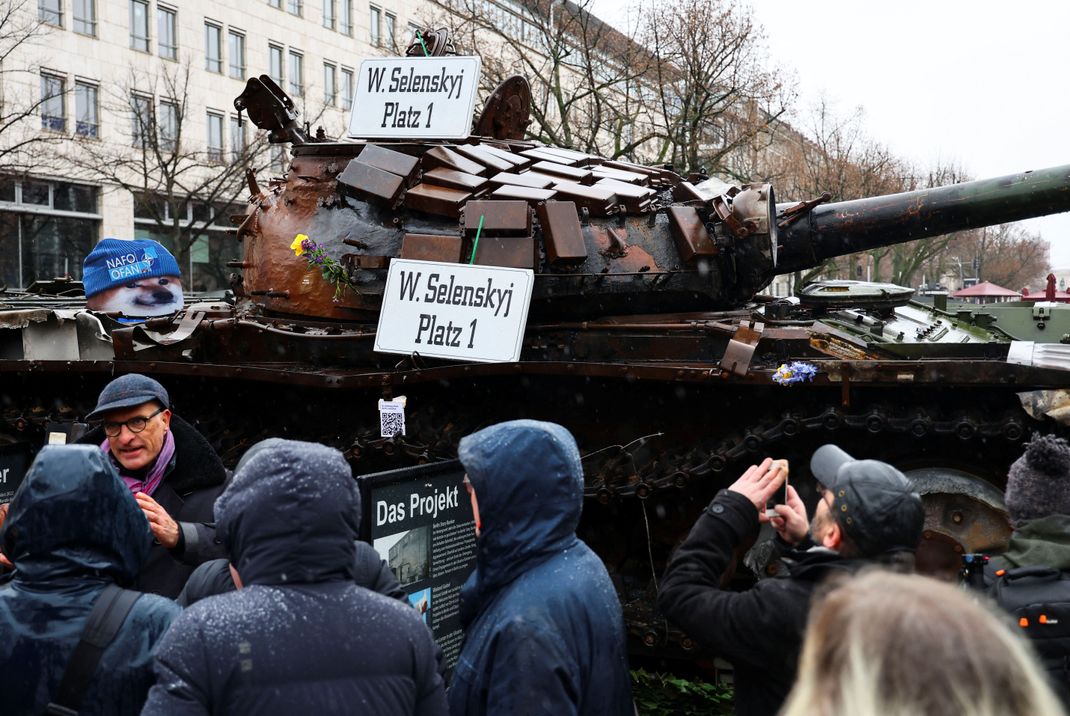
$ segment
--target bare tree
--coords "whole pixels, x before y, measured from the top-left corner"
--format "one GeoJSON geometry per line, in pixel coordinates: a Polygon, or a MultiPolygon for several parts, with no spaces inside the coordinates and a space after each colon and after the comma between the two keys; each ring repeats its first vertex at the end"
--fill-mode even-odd
{"type": "MultiPolygon", "coordinates": [[[[192,244],[205,234],[211,224],[224,223],[243,190],[245,173],[265,165],[268,145],[260,132],[237,146],[231,137],[229,152],[222,151],[229,127],[225,117],[219,114],[215,127],[210,119],[208,143],[193,139],[192,125],[206,122],[205,112],[189,103],[190,66],[185,63],[148,75],[132,69],[128,82],[113,89],[107,99],[110,110],[116,117],[129,117],[131,132],[127,141],[102,142],[82,139],[74,144],[66,160],[84,178],[124,189],[135,195],[136,216],[152,218],[154,232],[170,245],[182,265],[186,265],[192,244]]],[[[216,266],[216,272],[222,276],[222,266],[216,266]]]]}
{"type": "Polygon", "coordinates": [[[794,99],[794,83],[788,75],[769,70],[761,27],[754,22],[751,11],[731,0],[663,0],[645,17],[642,41],[655,54],[649,77],[656,92],[656,114],[663,140],[657,160],[670,162],[683,172],[698,171],[752,181],[755,158],[772,139],[779,119],[794,99]]]}
{"type": "Polygon", "coordinates": [[[12,175],[25,173],[32,169],[39,170],[53,165],[54,147],[62,142],[67,128],[63,108],[69,97],[63,82],[46,81],[35,64],[16,59],[29,48],[41,44],[50,32],[50,27],[39,19],[37,2],[30,0],[0,0],[0,86],[3,94],[0,100],[0,174],[12,175]]]}
{"type": "Polygon", "coordinates": [[[614,158],[643,156],[645,146],[660,136],[650,117],[644,95],[649,99],[654,89],[647,73],[653,58],[631,35],[607,25],[589,12],[591,0],[561,3],[556,0],[525,0],[498,5],[477,0],[440,0],[441,10],[429,21],[447,25],[460,52],[480,55],[482,62],[482,88],[486,96],[510,75],[523,75],[531,85],[532,97],[530,136],[546,144],[569,147],[614,158]]]}
{"type": "Polygon", "coordinates": [[[1030,287],[1034,290],[1045,285],[1044,278],[1050,269],[1049,260],[1049,245],[1041,236],[1015,224],[1002,224],[959,233],[949,245],[942,266],[946,266],[949,258],[959,266],[967,267],[971,275],[982,281],[988,281],[1013,290],[1030,287]]]}

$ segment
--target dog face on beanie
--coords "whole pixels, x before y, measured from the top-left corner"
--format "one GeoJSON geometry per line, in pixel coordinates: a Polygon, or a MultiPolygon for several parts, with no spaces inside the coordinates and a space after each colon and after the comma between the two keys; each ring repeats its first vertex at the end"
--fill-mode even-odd
{"type": "Polygon", "coordinates": [[[1034,438],[1026,447],[1025,453],[1010,466],[1005,494],[1005,501],[1012,524],[1017,529],[1025,522],[1055,514],[1070,515],[1070,445],[1064,439],[1049,435],[1034,438]]]}
{"type": "Polygon", "coordinates": [[[147,240],[127,241],[110,238],[98,242],[83,264],[83,280],[89,309],[106,312],[119,312],[126,316],[145,317],[168,315],[181,309],[185,305],[179,268],[173,256],[158,242],[147,240]]]}

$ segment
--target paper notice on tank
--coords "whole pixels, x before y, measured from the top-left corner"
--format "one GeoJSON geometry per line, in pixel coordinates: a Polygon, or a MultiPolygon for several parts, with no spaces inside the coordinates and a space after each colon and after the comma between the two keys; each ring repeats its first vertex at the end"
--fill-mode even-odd
{"type": "Polygon", "coordinates": [[[417,57],[364,59],[360,67],[349,126],[349,136],[353,138],[415,138],[464,139],[471,133],[473,108],[480,75],[481,60],[478,56],[458,57],[417,57]]]}
{"type": "Polygon", "coordinates": [[[394,259],[390,265],[374,346],[374,351],[478,362],[516,362],[520,356],[534,281],[534,271],[527,269],[394,259]]]}

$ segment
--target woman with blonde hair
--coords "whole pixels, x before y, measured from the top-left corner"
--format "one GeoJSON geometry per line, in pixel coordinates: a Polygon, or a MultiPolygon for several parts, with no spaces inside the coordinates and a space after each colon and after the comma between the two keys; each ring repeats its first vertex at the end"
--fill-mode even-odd
{"type": "Polygon", "coordinates": [[[1002,619],[960,588],[925,577],[874,571],[845,581],[815,603],[810,615],[797,679],[780,716],[1058,716],[1065,712],[1047,684],[1028,643],[1002,619]]]}

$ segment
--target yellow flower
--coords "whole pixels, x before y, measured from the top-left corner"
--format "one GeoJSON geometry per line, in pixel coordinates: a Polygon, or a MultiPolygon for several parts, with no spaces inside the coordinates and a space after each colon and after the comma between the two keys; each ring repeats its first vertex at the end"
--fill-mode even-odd
{"type": "Polygon", "coordinates": [[[308,239],[307,235],[303,234],[297,234],[290,247],[295,252],[295,256],[299,257],[305,253],[305,250],[302,243],[308,239]]]}

